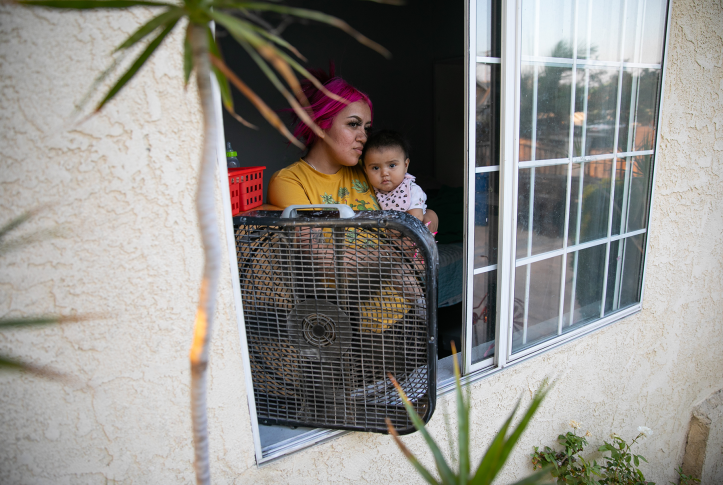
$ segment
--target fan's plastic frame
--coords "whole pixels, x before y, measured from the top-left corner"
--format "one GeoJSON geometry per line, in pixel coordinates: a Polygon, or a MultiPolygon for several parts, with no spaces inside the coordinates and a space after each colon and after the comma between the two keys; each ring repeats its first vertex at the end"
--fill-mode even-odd
{"type": "MultiPolygon", "coordinates": [[[[425,267],[425,275],[428,287],[426,291],[426,304],[428,317],[427,336],[427,353],[428,379],[427,384],[429,403],[426,413],[421,418],[426,423],[430,420],[436,408],[437,386],[437,319],[438,275],[439,263],[438,252],[434,238],[427,228],[415,217],[401,211],[356,211],[353,218],[340,218],[338,212],[326,210],[301,210],[295,218],[281,218],[281,211],[258,210],[247,212],[242,215],[233,217],[234,235],[240,225],[269,226],[282,228],[299,227],[326,228],[350,227],[388,229],[398,231],[413,241],[424,256],[427,263],[425,267]]],[[[387,434],[386,430],[372,430],[363,427],[347,426],[323,426],[317,423],[290,422],[279,420],[262,420],[256,417],[260,424],[271,424],[291,426],[306,426],[339,430],[373,432],[387,434]]],[[[413,433],[417,430],[411,425],[407,428],[395,430],[401,435],[413,433]]],[[[254,395],[253,387],[247,391],[254,395]]]]}

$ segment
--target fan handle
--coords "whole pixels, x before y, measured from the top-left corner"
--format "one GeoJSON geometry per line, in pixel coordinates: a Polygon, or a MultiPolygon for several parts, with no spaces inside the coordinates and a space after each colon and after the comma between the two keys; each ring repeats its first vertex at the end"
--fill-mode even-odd
{"type": "Polygon", "coordinates": [[[297,217],[297,209],[304,209],[321,208],[325,209],[332,208],[339,210],[339,218],[343,219],[352,218],[354,217],[354,212],[350,206],[343,204],[301,204],[297,205],[291,205],[285,208],[281,214],[281,218],[293,218],[297,217]]]}

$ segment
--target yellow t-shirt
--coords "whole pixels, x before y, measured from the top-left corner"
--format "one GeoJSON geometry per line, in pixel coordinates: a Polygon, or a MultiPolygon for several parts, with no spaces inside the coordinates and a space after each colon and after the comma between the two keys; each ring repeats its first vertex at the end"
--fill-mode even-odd
{"type": "Polygon", "coordinates": [[[304,161],[300,160],[276,172],[269,181],[267,203],[283,208],[295,204],[345,204],[358,211],[369,210],[381,210],[373,191],[370,187],[363,169],[360,165],[349,167],[344,166],[335,174],[324,174],[317,171],[304,161]]]}
{"type": "MultiPolygon", "coordinates": [[[[300,160],[274,174],[270,180],[268,188],[268,203],[283,208],[295,204],[347,204],[355,211],[374,210],[381,210],[361,165],[350,167],[343,166],[335,175],[324,174],[317,171],[304,161],[300,160]]],[[[369,301],[360,302],[362,331],[376,333],[380,333],[390,328],[397,322],[402,320],[411,307],[396,289],[388,285],[383,285],[382,290],[370,296],[369,301]]],[[[345,240],[351,245],[367,248],[378,246],[378,239],[375,233],[370,234],[363,230],[359,231],[354,228],[348,228],[345,240]]],[[[327,237],[331,242],[330,231],[327,237]]]]}

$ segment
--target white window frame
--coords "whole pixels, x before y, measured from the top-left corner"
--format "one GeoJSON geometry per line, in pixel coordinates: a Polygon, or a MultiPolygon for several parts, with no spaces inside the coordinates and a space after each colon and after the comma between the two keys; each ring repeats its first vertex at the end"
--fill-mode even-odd
{"type": "MultiPolygon", "coordinates": [[[[642,310],[657,168],[656,158],[654,154],[649,207],[646,229],[612,235],[612,216],[608,216],[608,229],[606,238],[567,247],[567,232],[569,217],[571,164],[606,159],[617,159],[657,153],[660,138],[672,0],[667,5],[662,64],[649,64],[629,62],[612,62],[574,59],[533,58],[521,55],[521,26],[522,0],[501,0],[501,57],[477,57],[477,1],[469,0],[467,6],[466,97],[466,117],[468,129],[466,133],[467,153],[465,176],[466,199],[465,242],[465,286],[463,306],[466,318],[463,330],[464,373],[473,381],[512,364],[546,351],[638,312],[642,310]],[[560,159],[557,163],[568,165],[565,223],[565,232],[562,249],[518,259],[516,255],[517,201],[518,169],[554,165],[552,160],[519,162],[520,86],[522,61],[532,61],[568,67],[587,65],[599,67],[620,67],[617,94],[616,118],[620,116],[623,73],[625,68],[646,68],[661,69],[661,74],[655,142],[653,150],[624,153],[617,153],[618,133],[616,128],[613,155],[575,157],[560,159]],[[610,315],[603,316],[607,283],[609,250],[605,259],[601,319],[567,333],[562,333],[563,303],[559,305],[558,335],[517,352],[512,352],[512,318],[514,307],[515,281],[515,267],[561,255],[563,265],[560,298],[564,303],[565,270],[566,256],[573,251],[634,236],[639,234],[646,234],[642,266],[640,302],[610,315]],[[476,68],[479,63],[500,65],[500,166],[476,167],[476,68]],[[474,269],[475,174],[499,170],[499,201],[498,254],[497,265],[474,269]],[[497,313],[495,323],[495,357],[472,363],[473,279],[476,274],[497,269],[497,313]]],[[[613,162],[610,199],[613,200],[616,166],[613,162]]],[[[575,81],[571,90],[571,117],[575,109],[575,81]]],[[[569,144],[573,143],[573,126],[571,122],[569,144]]],[[[577,50],[577,31],[572,44],[577,50]]],[[[533,138],[536,118],[533,114],[533,138]]],[[[575,0],[575,5],[585,0],[575,0]]]]}
{"type": "MultiPolygon", "coordinates": [[[[467,48],[466,53],[466,117],[468,128],[466,135],[467,153],[465,175],[466,198],[464,283],[463,302],[466,318],[462,331],[463,384],[468,384],[497,373],[505,368],[552,349],[640,311],[644,295],[646,270],[650,240],[647,236],[642,269],[640,303],[608,316],[591,324],[511,355],[512,333],[511,317],[513,313],[515,253],[516,241],[517,185],[519,134],[520,74],[521,0],[502,0],[501,44],[501,58],[476,56],[476,0],[467,0],[465,14],[467,48]],[[501,64],[501,81],[500,166],[475,168],[475,117],[476,63],[501,64]],[[474,190],[475,174],[499,170],[499,236],[497,264],[475,271],[473,266],[474,242],[470,236],[474,233],[474,190]],[[471,360],[472,324],[472,280],[475,274],[493,270],[498,271],[495,331],[496,347],[494,357],[472,364],[471,360]]],[[[244,379],[257,466],[263,465],[289,454],[348,433],[342,430],[316,429],[279,443],[262,448],[256,411],[245,327],[236,253],[236,245],[230,204],[223,204],[223,221],[225,232],[244,373],[244,379]]],[[[211,76],[218,130],[216,134],[218,181],[222,200],[228,200],[229,196],[221,99],[215,77],[211,76]]],[[[668,0],[660,90],[660,106],[658,113],[655,149],[659,146],[661,119],[662,115],[672,0],[668,0]]],[[[657,165],[654,161],[647,228],[650,234],[657,165]]],[[[438,383],[438,397],[453,390],[453,379],[438,383]]],[[[626,63],[625,67],[661,67],[658,65],[633,64],[626,63]]],[[[608,235],[608,242],[620,237],[608,235]]],[[[627,155],[643,155],[649,152],[641,152],[627,155]]],[[[603,65],[608,64],[588,61],[592,64],[603,65]]],[[[523,162],[525,167],[535,163],[523,162]]],[[[560,163],[572,163],[565,159],[560,163]]]]}

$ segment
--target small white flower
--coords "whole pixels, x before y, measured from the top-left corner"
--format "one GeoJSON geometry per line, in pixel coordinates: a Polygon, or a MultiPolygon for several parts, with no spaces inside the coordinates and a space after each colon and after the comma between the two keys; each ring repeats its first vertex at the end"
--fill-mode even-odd
{"type": "Polygon", "coordinates": [[[581,424],[574,420],[570,420],[569,422],[570,426],[574,429],[579,429],[581,424]]]}
{"type": "Polygon", "coordinates": [[[639,426],[638,429],[639,433],[643,434],[644,437],[648,437],[652,435],[653,435],[653,431],[651,428],[644,426],[639,426]]]}

